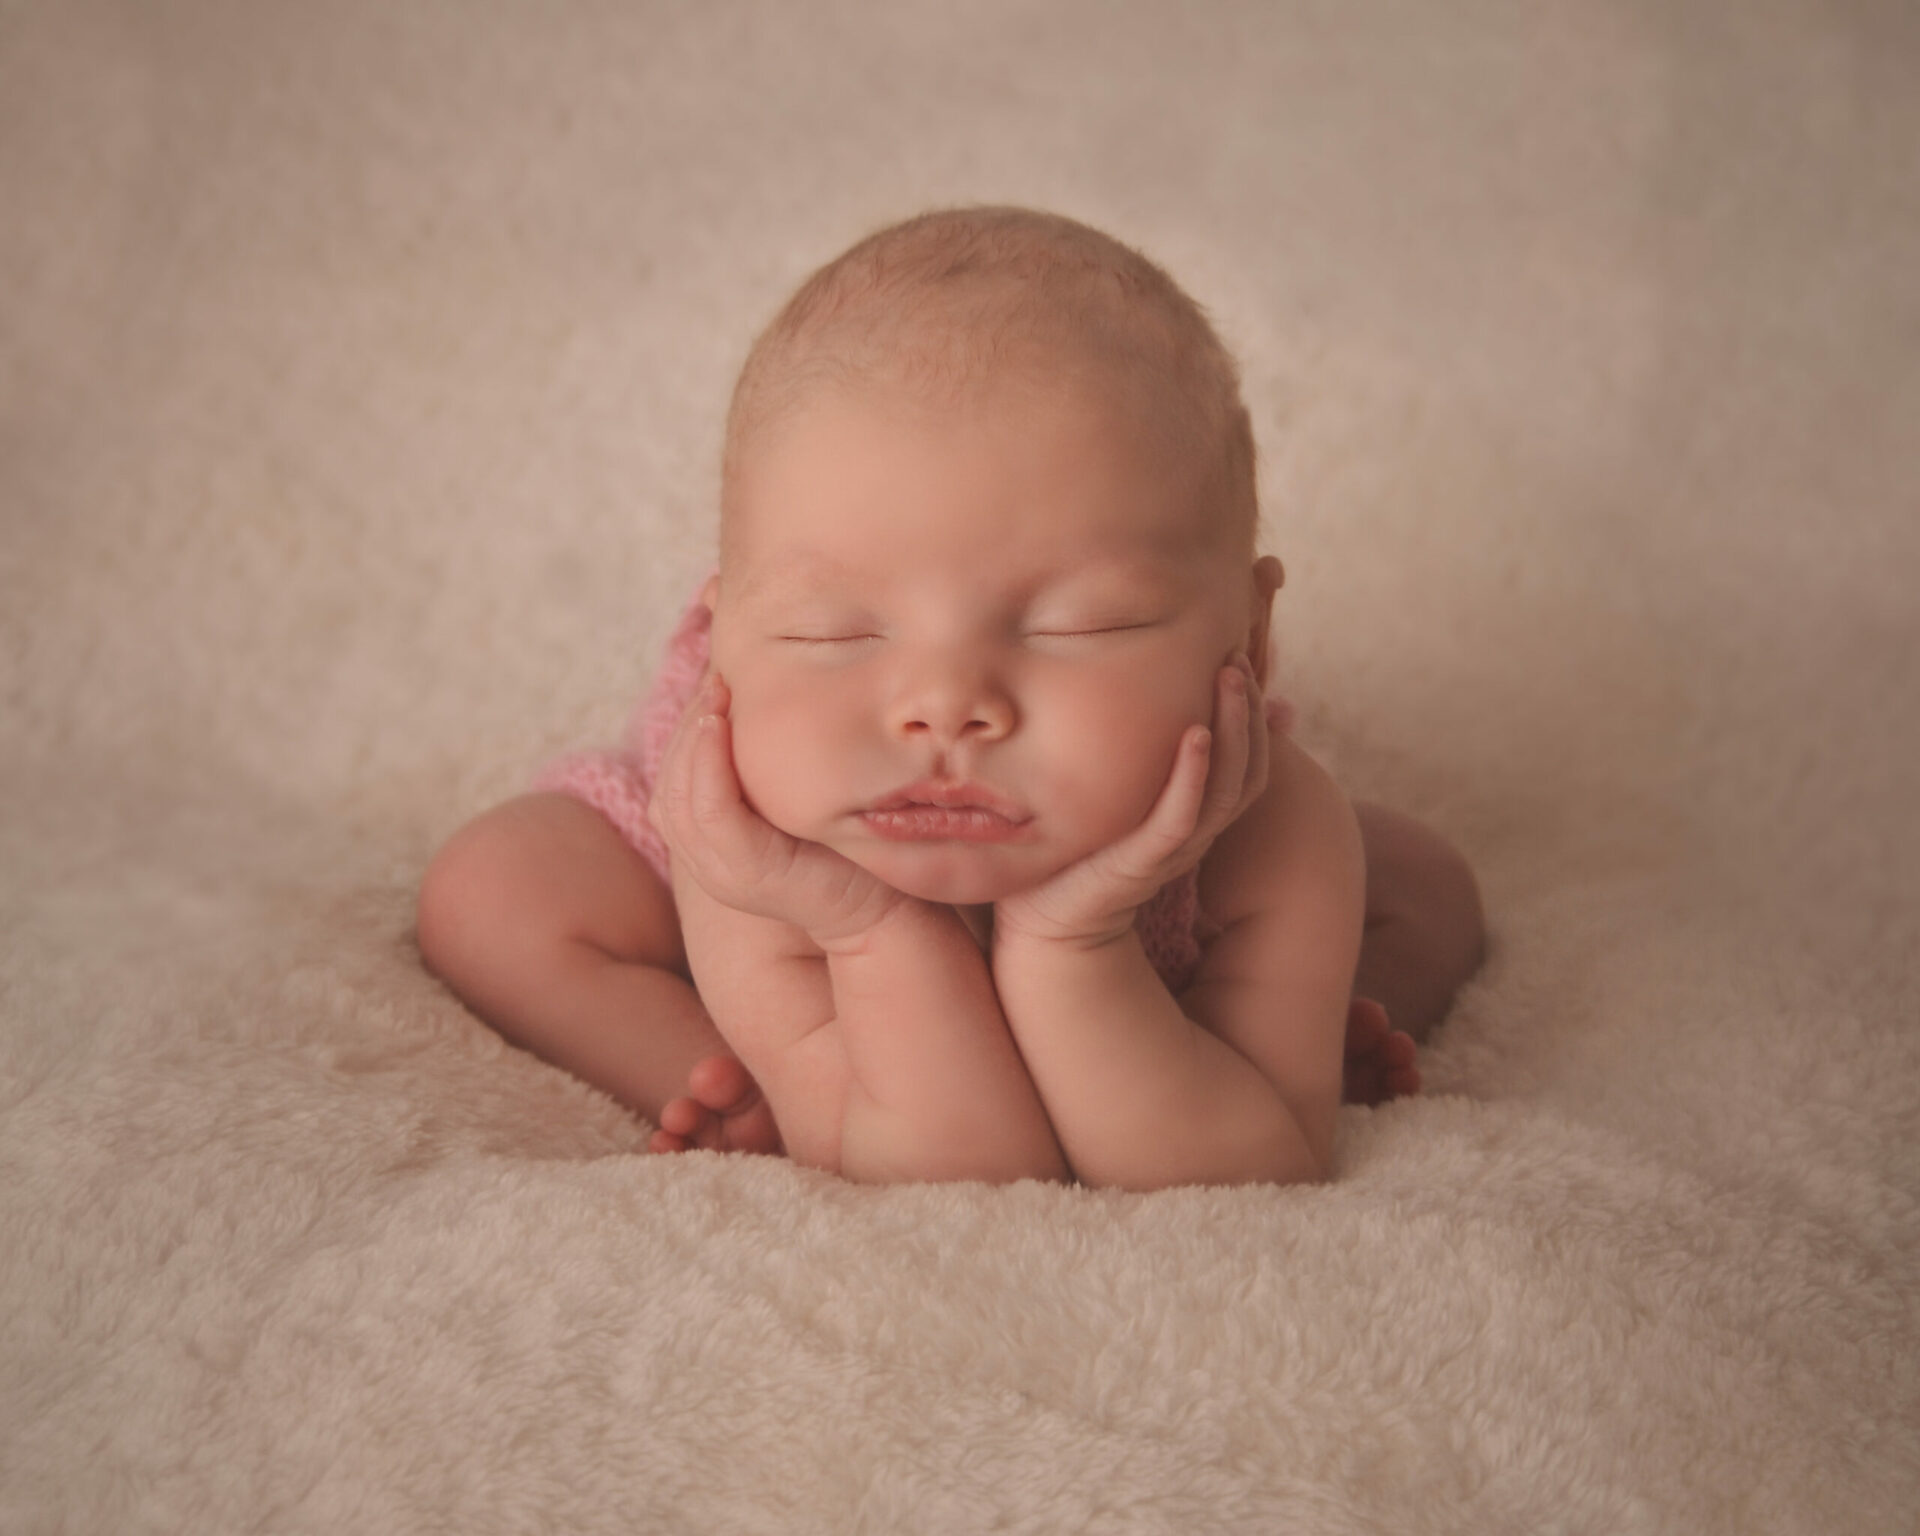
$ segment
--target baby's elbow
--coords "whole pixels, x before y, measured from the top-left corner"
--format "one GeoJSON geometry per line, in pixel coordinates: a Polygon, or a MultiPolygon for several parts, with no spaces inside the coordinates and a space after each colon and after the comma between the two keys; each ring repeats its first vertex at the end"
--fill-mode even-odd
{"type": "Polygon", "coordinates": [[[1329,1182],[1333,1175],[1333,1145],[1338,1113],[1337,1097],[1323,1104],[1317,1096],[1291,1098],[1263,1079],[1254,1091],[1241,1096],[1234,1115],[1220,1117],[1216,1154],[1228,1175],[1217,1182],[1277,1186],[1314,1185],[1329,1182]]]}
{"type": "Polygon", "coordinates": [[[1329,1105],[1329,1114],[1314,1114],[1304,1106],[1297,1106],[1270,1088],[1248,1111],[1224,1143],[1225,1160],[1235,1167],[1236,1177],[1222,1182],[1240,1185],[1324,1185],[1332,1182],[1332,1147],[1338,1104],[1329,1105]]]}

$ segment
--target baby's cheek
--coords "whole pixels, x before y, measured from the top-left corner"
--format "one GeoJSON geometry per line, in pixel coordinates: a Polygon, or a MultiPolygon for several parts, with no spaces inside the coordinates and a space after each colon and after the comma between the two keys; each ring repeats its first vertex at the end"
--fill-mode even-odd
{"type": "Polygon", "coordinates": [[[1188,711],[1177,708],[1145,710],[1116,700],[1104,708],[1097,704],[1062,713],[1059,719],[1060,735],[1049,758],[1054,766],[1053,794],[1056,804],[1069,809],[1079,823],[1082,836],[1092,847],[1108,844],[1142,824],[1164,786],[1181,736],[1192,720],[1188,711]]]}
{"type": "Polygon", "coordinates": [[[731,713],[734,765],[743,790],[750,804],[770,823],[794,835],[809,836],[811,823],[819,818],[824,765],[821,761],[818,720],[809,722],[806,710],[774,690],[763,697],[736,695],[731,713]]]}

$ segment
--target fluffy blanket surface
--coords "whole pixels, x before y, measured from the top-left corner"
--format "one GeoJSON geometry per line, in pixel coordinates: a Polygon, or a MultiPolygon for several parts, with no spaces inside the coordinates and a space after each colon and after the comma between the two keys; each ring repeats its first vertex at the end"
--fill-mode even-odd
{"type": "Polygon", "coordinates": [[[1920,12],[1867,0],[1179,6],[1135,0],[638,4],[18,0],[0,9],[0,1525],[17,1533],[182,1531],[1911,1532],[1920,1502],[1916,587],[1920,550],[1920,12]],[[864,231],[922,206],[1023,201],[1085,217],[1157,255],[1208,305],[1241,357],[1261,447],[1269,545],[1288,561],[1279,643],[1301,736],[1354,790],[1430,818],[1471,853],[1488,895],[1494,954],[1428,1052],[1426,1096],[1343,1118],[1340,1179],[1326,1188],[1111,1195],[1048,1186],[857,1189],[771,1159],[645,1156],[646,1125],[491,1035],[419,967],[412,892],[436,843],[562,748],[612,736],[712,546],[716,448],[727,387],[752,334],[801,275],[864,231]]]}

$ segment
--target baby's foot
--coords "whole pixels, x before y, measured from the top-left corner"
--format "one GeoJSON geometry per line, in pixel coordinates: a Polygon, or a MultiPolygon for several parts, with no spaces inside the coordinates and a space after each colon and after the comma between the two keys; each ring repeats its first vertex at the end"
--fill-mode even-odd
{"type": "Polygon", "coordinates": [[[1384,1008],[1373,999],[1355,998],[1350,1006],[1345,1047],[1343,1102],[1372,1106],[1421,1091],[1421,1075],[1416,1064],[1417,1046],[1409,1034],[1392,1028],[1384,1008]]]}
{"type": "Polygon", "coordinates": [[[659,1154],[694,1149],[776,1154],[783,1150],[777,1126],[762,1093],[742,1064],[732,1056],[718,1055],[698,1061],[689,1073],[688,1094],[664,1105],[659,1117],[660,1128],[650,1137],[650,1150],[659,1154]]]}

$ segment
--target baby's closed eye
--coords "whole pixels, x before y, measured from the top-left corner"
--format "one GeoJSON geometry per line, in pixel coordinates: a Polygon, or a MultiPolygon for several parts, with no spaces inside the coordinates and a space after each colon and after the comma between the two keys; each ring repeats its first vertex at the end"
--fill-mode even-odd
{"type": "Polygon", "coordinates": [[[768,619],[766,633],[776,643],[800,647],[844,647],[877,640],[883,637],[889,627],[880,617],[858,605],[822,604],[805,605],[768,619]]]}
{"type": "Polygon", "coordinates": [[[1032,625],[1025,632],[1025,639],[1047,642],[1097,641],[1117,639],[1144,634],[1160,627],[1160,621],[1152,618],[1132,617],[1117,618],[1103,617],[1063,618],[1032,625]]]}

